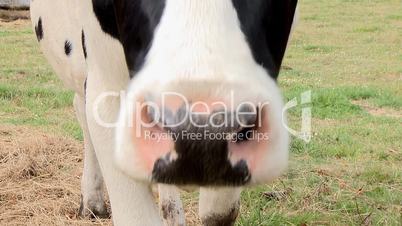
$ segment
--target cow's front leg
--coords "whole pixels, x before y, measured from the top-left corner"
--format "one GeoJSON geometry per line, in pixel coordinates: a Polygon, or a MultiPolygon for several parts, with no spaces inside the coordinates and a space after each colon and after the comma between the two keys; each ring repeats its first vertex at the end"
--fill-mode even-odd
{"type": "Polygon", "coordinates": [[[102,175],[95,152],[89,134],[85,110],[85,103],[84,98],[76,94],[74,100],[74,105],[77,117],[78,120],[83,131],[84,141],[84,163],[83,174],[81,184],[81,200],[79,214],[83,217],[88,217],[86,216],[105,218],[109,216],[105,203],[104,196],[104,186],[103,179],[102,175]]]}
{"type": "Polygon", "coordinates": [[[234,225],[239,212],[240,206],[240,198],[241,188],[200,188],[199,209],[199,214],[202,221],[203,225],[208,226],[227,226],[234,225]]]}
{"type": "Polygon", "coordinates": [[[185,226],[185,220],[184,211],[181,199],[179,189],[175,186],[159,184],[158,188],[159,192],[159,206],[161,215],[163,218],[164,225],[169,226],[185,226]]]}

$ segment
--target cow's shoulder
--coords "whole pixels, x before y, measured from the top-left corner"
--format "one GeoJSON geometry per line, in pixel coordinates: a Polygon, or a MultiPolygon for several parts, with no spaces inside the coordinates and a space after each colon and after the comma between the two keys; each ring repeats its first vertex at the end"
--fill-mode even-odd
{"type": "Polygon", "coordinates": [[[77,12],[77,8],[81,2],[77,0],[65,1],[41,0],[39,1],[32,1],[30,8],[32,24],[41,49],[50,64],[57,74],[63,81],[66,86],[74,91],[82,94],[84,90],[84,83],[87,73],[85,59],[85,34],[82,27],[81,22],[82,21],[77,12]]]}

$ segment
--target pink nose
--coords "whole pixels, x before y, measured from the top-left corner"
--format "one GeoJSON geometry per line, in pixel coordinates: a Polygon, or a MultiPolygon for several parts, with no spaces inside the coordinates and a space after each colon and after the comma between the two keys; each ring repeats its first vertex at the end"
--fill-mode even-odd
{"type": "Polygon", "coordinates": [[[141,136],[134,138],[138,149],[152,174],[152,178],[155,182],[173,184],[222,185],[243,185],[249,182],[255,162],[258,158],[258,151],[252,152],[264,143],[254,140],[254,131],[266,131],[264,111],[260,111],[259,107],[251,104],[244,104],[233,107],[214,104],[210,101],[205,102],[197,101],[180,102],[172,101],[158,103],[149,102],[140,110],[141,114],[140,121],[146,122],[147,126],[141,127],[141,136]]]}

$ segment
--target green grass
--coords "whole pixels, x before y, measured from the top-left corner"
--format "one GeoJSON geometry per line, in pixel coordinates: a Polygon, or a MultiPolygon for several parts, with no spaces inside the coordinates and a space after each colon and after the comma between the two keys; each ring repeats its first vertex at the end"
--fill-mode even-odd
{"type": "MultiPolygon", "coordinates": [[[[281,71],[280,84],[287,100],[298,97],[303,91],[312,90],[313,138],[310,144],[296,138],[292,141],[290,170],[279,182],[245,192],[243,196],[243,207],[240,225],[402,225],[402,118],[392,117],[385,114],[381,116],[372,115],[364,107],[353,104],[357,101],[363,101],[369,104],[371,108],[396,111],[402,116],[402,16],[402,8],[399,1],[335,1],[303,0],[301,4],[301,18],[295,33],[284,64],[292,69],[281,71]],[[261,195],[265,191],[279,191],[290,190],[288,197],[278,200],[269,200],[261,195]]],[[[292,126],[298,129],[301,112],[299,108],[290,111],[290,121],[292,126]]]]}
{"type": "MultiPolygon", "coordinates": [[[[313,133],[312,141],[307,143],[295,138],[292,142],[290,167],[288,173],[274,183],[247,190],[242,194],[242,211],[237,225],[402,225],[402,118],[388,115],[387,111],[402,112],[402,15],[402,8],[400,0],[302,0],[300,4],[300,21],[289,47],[284,65],[291,68],[282,71],[279,82],[287,100],[300,97],[301,92],[312,91],[313,133]],[[262,194],[270,191],[286,191],[287,195],[280,199],[271,200],[262,194]],[[371,114],[364,106],[355,105],[356,101],[364,101],[372,108],[384,111],[382,115],[371,114]]],[[[35,126],[39,129],[71,136],[82,141],[82,135],[72,109],[72,93],[64,89],[40,53],[30,25],[15,27],[0,27],[0,123],[35,126]]],[[[292,128],[298,128],[302,109],[296,108],[289,112],[289,120],[292,128]]],[[[196,197],[190,194],[190,201],[196,197]]]]}
{"type": "Polygon", "coordinates": [[[0,27],[0,123],[6,124],[9,123],[17,125],[27,125],[34,126],[46,131],[63,135],[70,135],[82,141],[82,135],[75,117],[72,106],[73,93],[65,89],[48,64],[39,50],[35,37],[29,24],[25,23],[21,26],[14,26],[10,24],[0,27]]]}

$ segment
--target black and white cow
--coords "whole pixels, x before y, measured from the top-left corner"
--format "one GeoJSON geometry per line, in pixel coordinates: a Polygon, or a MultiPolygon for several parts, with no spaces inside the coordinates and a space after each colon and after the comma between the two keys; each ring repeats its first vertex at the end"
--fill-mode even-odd
{"type": "Polygon", "coordinates": [[[200,186],[199,214],[204,225],[233,225],[238,214],[241,188],[248,185],[268,182],[278,177],[287,166],[289,137],[283,125],[282,98],[276,82],[292,26],[297,0],[31,0],[31,16],[35,32],[43,52],[63,82],[76,93],[74,103],[78,118],[84,133],[85,147],[85,158],[82,182],[82,192],[81,215],[92,213],[99,216],[107,214],[103,196],[103,183],[105,182],[111,203],[114,224],[119,225],[185,225],[184,213],[177,186],[200,186]],[[261,134],[268,134],[269,139],[257,140],[247,136],[235,141],[228,139],[213,139],[207,136],[197,139],[176,135],[191,132],[205,133],[207,131],[213,135],[221,133],[241,136],[251,131],[261,134]],[[154,201],[150,187],[151,183],[159,183],[161,219],[154,201]],[[168,137],[159,140],[146,138],[146,134],[162,137],[163,133],[170,133],[168,137]],[[230,125],[223,122],[228,118],[232,119],[230,125]],[[153,126],[144,126],[143,121],[153,126]]]}

